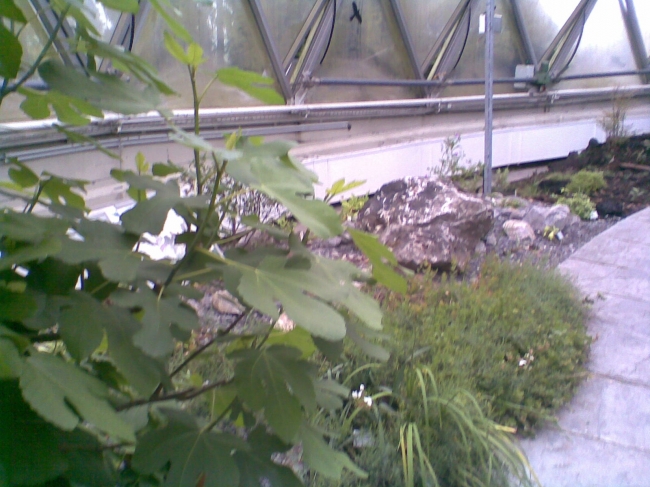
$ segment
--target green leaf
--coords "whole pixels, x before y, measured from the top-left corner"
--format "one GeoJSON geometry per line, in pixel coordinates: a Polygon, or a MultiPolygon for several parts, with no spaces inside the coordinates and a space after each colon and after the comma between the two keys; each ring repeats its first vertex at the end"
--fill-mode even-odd
{"type": "Polygon", "coordinates": [[[272,88],[268,85],[273,85],[274,80],[265,76],[249,71],[242,70],[236,67],[231,67],[218,70],[217,74],[219,81],[226,85],[238,88],[253,97],[267,104],[281,105],[285,103],[284,98],[272,88]]]}
{"type": "Polygon", "coordinates": [[[137,14],[139,10],[139,5],[138,0],[100,0],[98,1],[108,8],[128,13],[137,14]]]}
{"type": "Polygon", "coordinates": [[[235,381],[239,397],[254,411],[264,409],[265,418],[279,437],[288,442],[294,441],[302,420],[301,404],[308,410],[313,410],[316,404],[313,380],[308,362],[300,359],[301,353],[297,348],[276,345],[260,350],[245,350],[232,353],[231,357],[237,361],[235,368],[235,381]]]}
{"type": "Polygon", "coordinates": [[[67,180],[56,177],[50,177],[48,181],[42,185],[44,195],[48,197],[52,203],[57,203],[66,206],[68,206],[82,210],[86,210],[85,199],[80,195],[73,191],[73,184],[89,184],[85,181],[79,181],[67,180]]]}
{"type": "Polygon", "coordinates": [[[91,296],[85,293],[78,292],[71,295],[67,304],[61,313],[59,322],[60,332],[70,354],[78,361],[85,359],[98,348],[104,336],[103,326],[105,319],[105,315],[102,311],[102,305],[91,296]]]}
{"type": "Polygon", "coordinates": [[[334,182],[330,188],[326,190],[326,194],[331,197],[333,197],[356,188],[364,185],[367,181],[352,181],[346,185],[344,178],[338,180],[334,182]]]}
{"type": "Polygon", "coordinates": [[[143,328],[134,335],[134,344],[153,357],[165,357],[173,351],[174,347],[171,325],[177,325],[181,330],[190,331],[200,326],[195,311],[185,305],[178,297],[159,297],[147,288],[136,292],[129,292],[125,290],[118,290],[111,295],[111,300],[117,305],[134,310],[135,309],[142,311],[143,315],[141,321],[143,328]]]}
{"type": "Polygon", "coordinates": [[[20,385],[24,398],[41,417],[64,430],[71,431],[84,420],[109,435],[128,442],[135,442],[134,432],[117,414],[108,401],[108,388],[101,382],[77,367],[56,356],[45,353],[35,353],[26,359],[20,379],[20,385]]]}
{"type": "Polygon", "coordinates": [[[0,285],[0,321],[4,322],[9,321],[18,322],[28,318],[36,312],[37,308],[37,304],[33,296],[24,292],[14,292],[3,285],[0,285]]]}
{"type": "Polygon", "coordinates": [[[174,174],[182,173],[185,170],[181,167],[177,166],[170,162],[166,163],[157,163],[153,164],[152,170],[152,174],[157,177],[165,177],[174,174]]]}
{"type": "Polygon", "coordinates": [[[344,399],[348,398],[350,394],[350,390],[346,387],[333,380],[321,380],[316,382],[315,387],[317,404],[322,407],[330,411],[342,408],[344,399]]]}
{"type": "Polygon", "coordinates": [[[22,11],[15,5],[14,0],[0,0],[0,17],[4,17],[6,19],[22,23],[26,23],[26,20],[22,11]]]}
{"type": "Polygon", "coordinates": [[[169,409],[161,409],[169,421],[163,428],[147,432],[139,441],[133,457],[133,468],[142,474],[157,474],[169,463],[169,470],[165,477],[164,485],[171,487],[195,487],[200,484],[204,487],[236,487],[239,483],[239,471],[232,455],[233,450],[237,451],[246,449],[246,444],[232,435],[203,430],[195,421],[194,417],[185,412],[169,409]]]}
{"type": "Polygon", "coordinates": [[[60,450],[65,452],[68,468],[63,476],[74,486],[106,486],[117,485],[114,471],[110,462],[111,458],[106,455],[103,446],[94,435],[79,428],[69,433],[62,433],[60,441],[60,450]]]}
{"type": "Polygon", "coordinates": [[[192,42],[187,49],[187,57],[189,61],[188,64],[196,68],[205,62],[207,60],[203,56],[203,50],[199,44],[192,42]]]}
{"type": "Polygon", "coordinates": [[[311,334],[301,327],[298,326],[287,332],[279,330],[273,330],[264,345],[283,345],[293,347],[301,351],[302,353],[301,358],[306,359],[312,356],[317,349],[312,338],[311,334]]]}
{"type": "Polygon", "coordinates": [[[146,354],[133,344],[133,337],[143,326],[126,310],[116,307],[105,307],[104,310],[107,315],[105,324],[108,341],[108,349],[109,355],[115,363],[118,369],[127,379],[132,386],[144,397],[149,397],[161,382],[168,389],[173,388],[166,371],[166,361],[159,361],[146,354]]]}
{"type": "Polygon", "coordinates": [[[304,422],[300,428],[300,437],[303,447],[303,456],[304,460],[311,469],[325,476],[336,480],[340,479],[344,468],[349,470],[360,478],[367,478],[367,474],[356,466],[346,454],[334,450],[329,447],[315,429],[304,422]]]}
{"type": "Polygon", "coordinates": [[[12,166],[17,166],[9,168],[8,174],[10,179],[17,184],[22,188],[29,188],[33,187],[37,185],[39,181],[39,177],[29,168],[25,165],[17,161],[13,161],[12,166]]]}
{"type": "Polygon", "coordinates": [[[192,63],[190,59],[183,48],[169,32],[165,31],[164,34],[164,44],[168,52],[175,58],[183,64],[187,65],[192,63]]]}
{"type": "MultiPolygon", "coordinates": [[[[121,159],[120,155],[114,152],[107,149],[99,142],[95,138],[89,137],[74,131],[66,129],[66,128],[58,124],[54,124],[53,127],[59,132],[65,134],[69,141],[80,144],[86,144],[95,147],[97,150],[111,158],[118,160],[121,159]]],[[[49,110],[48,113],[49,116],[49,110]]]]}
{"type": "Polygon", "coordinates": [[[286,451],[291,446],[281,441],[278,437],[268,434],[263,426],[257,426],[248,436],[248,442],[252,448],[252,452],[245,452],[239,451],[234,454],[240,473],[240,487],[260,487],[261,483],[260,479],[266,479],[264,484],[273,487],[303,487],[302,483],[289,467],[282,466],[272,461],[272,454],[286,451]]]}
{"type": "Polygon", "coordinates": [[[324,339],[317,337],[313,337],[314,343],[322,354],[331,362],[338,362],[342,355],[344,350],[343,340],[335,341],[324,340],[324,339]]]}
{"type": "Polygon", "coordinates": [[[141,90],[115,76],[95,72],[92,79],[83,73],[53,60],[49,60],[42,63],[38,69],[39,75],[51,88],[49,95],[54,97],[59,92],[73,99],[80,100],[97,109],[107,110],[126,115],[140,113],[155,110],[159,104],[159,97],[156,91],[149,89],[141,90]]]}
{"type": "Polygon", "coordinates": [[[22,371],[22,358],[19,351],[14,343],[5,337],[0,337],[0,381],[3,381],[7,379],[17,379],[20,375],[22,371]]]}
{"type": "Polygon", "coordinates": [[[0,472],[4,472],[8,486],[38,485],[54,479],[64,473],[68,467],[68,462],[59,448],[60,432],[52,425],[41,418],[24,402],[16,381],[0,380],[0,439],[0,472]]]}
{"type": "Polygon", "coordinates": [[[347,335],[365,354],[374,359],[384,362],[390,358],[389,352],[380,346],[370,342],[363,337],[361,333],[361,327],[349,322],[347,329],[347,335]]]}
{"type": "Polygon", "coordinates": [[[57,253],[57,258],[47,258],[40,262],[30,264],[29,273],[26,278],[30,290],[53,296],[57,296],[66,295],[75,288],[84,269],[80,266],[76,266],[68,265],[59,260],[57,253]]]}
{"type": "Polygon", "coordinates": [[[167,12],[167,9],[174,9],[167,0],[150,0],[151,5],[159,15],[163,18],[170,29],[175,35],[188,44],[194,41],[189,33],[172,15],[167,12]]]}
{"type": "Polygon", "coordinates": [[[38,243],[49,236],[61,236],[65,235],[69,227],[69,223],[57,218],[45,217],[41,217],[31,214],[17,213],[6,209],[0,212],[0,235],[17,241],[34,243],[38,243]]]}
{"type": "Polygon", "coordinates": [[[211,417],[216,418],[220,416],[230,407],[237,396],[237,387],[233,384],[227,384],[227,385],[220,387],[209,392],[208,399],[211,406],[211,417]]]}
{"type": "Polygon", "coordinates": [[[7,79],[13,79],[17,77],[19,71],[23,53],[22,47],[19,41],[5,26],[3,22],[0,22],[0,45],[3,47],[0,50],[0,77],[7,79]]]}
{"type": "Polygon", "coordinates": [[[380,283],[399,293],[406,293],[407,289],[407,284],[405,278],[392,269],[398,265],[396,258],[391,251],[387,247],[380,243],[376,236],[354,229],[348,227],[348,232],[352,238],[355,244],[369,259],[373,266],[373,277],[380,283]]]}
{"type": "Polygon", "coordinates": [[[69,96],[55,91],[42,92],[27,88],[22,87],[17,91],[26,97],[21,105],[21,109],[30,117],[36,119],[42,119],[50,117],[51,113],[50,106],[56,113],[62,123],[72,125],[87,125],[90,121],[90,117],[103,118],[103,112],[99,109],[79,98],[75,98],[73,93],[69,96]]]}
{"type": "Polygon", "coordinates": [[[14,265],[21,264],[35,260],[46,258],[48,256],[57,254],[61,249],[61,240],[58,238],[52,237],[50,238],[45,238],[39,243],[23,247],[16,251],[4,255],[0,260],[0,270],[5,270],[10,268],[14,265]]]}

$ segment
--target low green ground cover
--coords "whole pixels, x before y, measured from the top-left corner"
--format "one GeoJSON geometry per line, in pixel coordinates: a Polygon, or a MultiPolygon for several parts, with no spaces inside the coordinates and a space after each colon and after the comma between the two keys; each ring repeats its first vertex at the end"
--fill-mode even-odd
{"type": "MultiPolygon", "coordinates": [[[[442,485],[448,486],[508,485],[509,480],[521,475],[527,464],[518,455],[509,433],[529,434],[571,396],[584,374],[590,340],[585,330],[586,311],[572,286],[558,275],[527,265],[515,265],[488,259],[477,279],[470,283],[427,274],[413,278],[408,295],[387,294],[384,299],[387,340],[382,343],[392,352],[388,363],[371,365],[357,350],[348,349],[346,362],[336,371],[360,396],[373,399],[371,405],[356,398],[348,404],[346,412],[323,419],[323,426],[339,432],[332,439],[332,443],[347,450],[357,464],[369,473],[369,479],[350,478],[338,485],[355,486],[442,485]],[[364,447],[354,447],[364,435],[373,439],[364,447]],[[495,443],[483,444],[485,438],[495,439],[495,443]],[[435,473],[435,479],[429,472],[428,464],[435,473]],[[410,432],[410,450],[406,447],[410,432]]],[[[316,477],[311,485],[331,485],[316,477]]]]}

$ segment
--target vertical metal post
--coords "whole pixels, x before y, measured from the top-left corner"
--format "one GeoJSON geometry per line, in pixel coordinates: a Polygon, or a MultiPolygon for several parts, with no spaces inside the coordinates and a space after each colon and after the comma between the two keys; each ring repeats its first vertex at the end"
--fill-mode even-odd
{"type": "Polygon", "coordinates": [[[293,94],[284,70],[281,59],[279,55],[277,47],[273,39],[267,22],[261,7],[259,0],[248,0],[250,6],[263,42],[273,69],[274,73],[287,104],[292,104],[293,94]]]}
{"type": "MultiPolygon", "coordinates": [[[[624,5],[621,4],[622,9],[624,6],[624,12],[625,22],[632,47],[637,63],[637,67],[641,70],[647,69],[650,65],[642,33],[641,32],[638,18],[633,0],[625,0],[624,5]]],[[[650,78],[647,74],[641,78],[647,83],[650,78]]]]}
{"type": "Polygon", "coordinates": [[[484,170],[483,193],[485,197],[492,192],[492,146],[493,112],[493,77],[494,35],[493,22],[495,10],[495,0],[486,0],[485,35],[485,131],[484,170]]]}

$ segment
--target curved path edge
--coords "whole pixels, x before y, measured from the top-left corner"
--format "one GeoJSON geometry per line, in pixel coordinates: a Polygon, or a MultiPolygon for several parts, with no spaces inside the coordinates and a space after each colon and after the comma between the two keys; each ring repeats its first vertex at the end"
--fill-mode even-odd
{"type": "Polygon", "coordinates": [[[593,339],[589,361],[587,365],[590,375],[578,389],[575,397],[557,413],[558,423],[545,428],[533,439],[522,440],[521,444],[544,487],[650,487],[650,207],[623,220],[590,241],[559,266],[561,272],[571,278],[583,295],[594,302],[587,328],[593,339]]]}

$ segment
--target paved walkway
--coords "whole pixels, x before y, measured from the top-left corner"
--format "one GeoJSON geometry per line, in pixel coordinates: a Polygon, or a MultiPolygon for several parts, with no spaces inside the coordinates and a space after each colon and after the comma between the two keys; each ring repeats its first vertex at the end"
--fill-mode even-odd
{"type": "Polygon", "coordinates": [[[530,440],[521,442],[543,486],[550,487],[650,487],[650,207],[625,219],[598,236],[561,264],[560,269],[572,278],[582,293],[595,300],[588,330],[594,338],[588,368],[591,375],[580,387],[575,397],[558,415],[558,427],[549,427],[530,440]]]}

